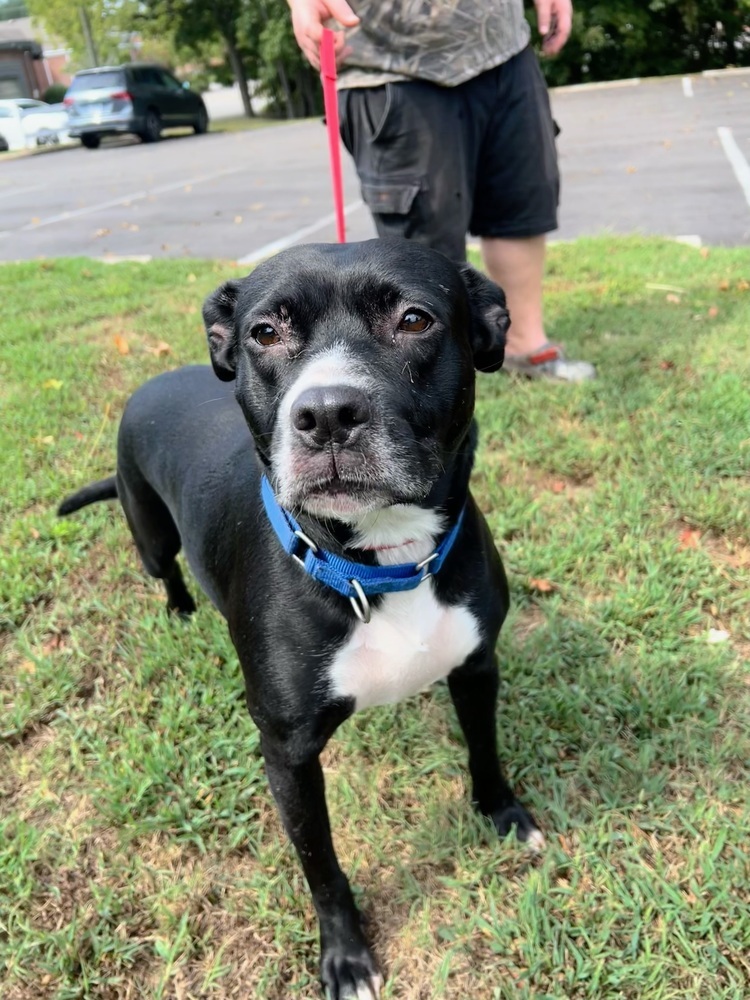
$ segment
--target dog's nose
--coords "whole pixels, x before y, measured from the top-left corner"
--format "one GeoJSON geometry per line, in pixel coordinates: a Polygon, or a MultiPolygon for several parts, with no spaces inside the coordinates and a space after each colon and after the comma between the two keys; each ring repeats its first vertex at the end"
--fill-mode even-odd
{"type": "Polygon", "coordinates": [[[340,445],[351,444],[362,428],[368,424],[371,418],[370,403],[365,393],[356,387],[344,385],[336,385],[310,388],[303,391],[292,404],[291,415],[292,424],[299,436],[314,447],[322,447],[331,442],[340,445]]]}

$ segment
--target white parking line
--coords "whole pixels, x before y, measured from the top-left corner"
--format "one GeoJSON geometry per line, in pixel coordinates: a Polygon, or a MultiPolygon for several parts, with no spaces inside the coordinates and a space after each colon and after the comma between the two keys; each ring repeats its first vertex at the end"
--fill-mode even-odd
{"type": "Polygon", "coordinates": [[[691,98],[694,96],[693,91],[692,81],[690,77],[684,76],[682,79],[682,85],[684,96],[687,98],[691,98]]]}
{"type": "Polygon", "coordinates": [[[12,188],[6,191],[0,191],[0,199],[27,193],[41,189],[43,185],[34,185],[20,188],[12,188]]]}
{"type": "Polygon", "coordinates": [[[700,235],[696,234],[685,234],[683,235],[678,235],[671,238],[676,242],[685,245],[700,249],[702,246],[702,239],[700,235]]]}
{"type": "MultiPolygon", "coordinates": [[[[40,228],[97,212],[103,209],[124,205],[156,195],[179,189],[186,186],[209,181],[246,170],[246,166],[238,166],[195,177],[190,177],[146,190],[137,191],[103,202],[77,209],[63,212],[25,225],[14,231],[19,232],[35,231],[40,228]]],[[[0,231],[0,237],[9,236],[12,230],[0,231]]]]}
{"type": "Polygon", "coordinates": [[[717,130],[720,142],[743,192],[749,207],[750,205],[750,165],[737,144],[730,128],[720,126],[717,130]]]}
{"type": "MultiPolygon", "coordinates": [[[[259,249],[237,259],[238,264],[251,266],[291,246],[317,231],[335,223],[336,219],[335,213],[330,213],[307,226],[294,231],[286,236],[269,243],[259,249]]],[[[364,203],[361,199],[346,206],[343,213],[347,216],[363,207],[364,203]]]]}

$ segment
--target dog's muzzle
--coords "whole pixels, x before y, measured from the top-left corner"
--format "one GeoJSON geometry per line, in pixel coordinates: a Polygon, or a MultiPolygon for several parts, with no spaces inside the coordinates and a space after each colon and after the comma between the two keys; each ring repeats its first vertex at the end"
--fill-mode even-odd
{"type": "Polygon", "coordinates": [[[416,502],[425,495],[429,487],[411,427],[399,414],[395,401],[389,406],[386,397],[362,370],[352,370],[353,366],[337,356],[324,356],[311,362],[282,400],[279,409],[278,436],[274,441],[272,478],[281,503],[291,509],[303,508],[314,516],[347,518],[402,502],[416,502]]]}

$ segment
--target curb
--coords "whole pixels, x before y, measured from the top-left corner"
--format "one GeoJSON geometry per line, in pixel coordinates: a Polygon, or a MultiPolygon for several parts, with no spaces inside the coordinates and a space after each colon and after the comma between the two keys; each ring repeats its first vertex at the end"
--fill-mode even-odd
{"type": "MultiPolygon", "coordinates": [[[[666,240],[699,249],[704,245],[700,235],[694,234],[670,235],[664,235],[637,233],[623,234],[606,232],[595,234],[586,234],[568,239],[549,239],[545,242],[547,247],[575,244],[580,239],[595,239],[600,236],[607,237],[647,236],[650,238],[666,240]]],[[[475,240],[467,241],[467,249],[476,252],[481,252],[481,243],[475,240]]]]}
{"type": "Polygon", "coordinates": [[[645,83],[666,82],[683,79],[702,78],[715,79],[717,78],[750,75],[750,67],[726,67],[722,69],[714,69],[661,76],[655,76],[644,78],[638,77],[607,81],[594,81],[549,88],[551,94],[564,93],[573,93],[581,91],[616,89],[638,86],[645,83]]]}
{"type": "MultiPolygon", "coordinates": [[[[642,81],[640,77],[619,80],[607,81],[596,81],[562,86],[550,88],[550,93],[571,93],[581,91],[616,89],[638,86],[642,81]]],[[[666,77],[657,77],[658,80],[669,79],[666,77]]]]}

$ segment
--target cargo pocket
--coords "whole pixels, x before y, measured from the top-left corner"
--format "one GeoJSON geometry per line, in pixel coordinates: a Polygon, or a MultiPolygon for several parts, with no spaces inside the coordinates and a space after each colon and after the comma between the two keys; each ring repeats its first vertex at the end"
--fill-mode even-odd
{"type": "Polygon", "coordinates": [[[354,158],[359,170],[366,169],[366,165],[391,147],[397,145],[404,132],[401,117],[402,95],[392,83],[377,87],[347,88],[339,91],[338,96],[340,127],[340,135],[345,147],[354,158]]]}
{"type": "Polygon", "coordinates": [[[338,90],[339,129],[340,137],[345,147],[350,154],[353,154],[353,139],[349,113],[350,99],[350,89],[338,90]]]}
{"type": "Polygon", "coordinates": [[[417,179],[410,178],[402,181],[386,180],[381,181],[375,180],[362,181],[361,187],[363,199],[373,214],[382,215],[408,215],[412,209],[415,199],[421,188],[421,182],[417,179]]]}
{"type": "Polygon", "coordinates": [[[361,97],[361,112],[369,143],[386,142],[398,135],[399,90],[389,83],[383,86],[374,88],[364,88],[361,97]]]}

